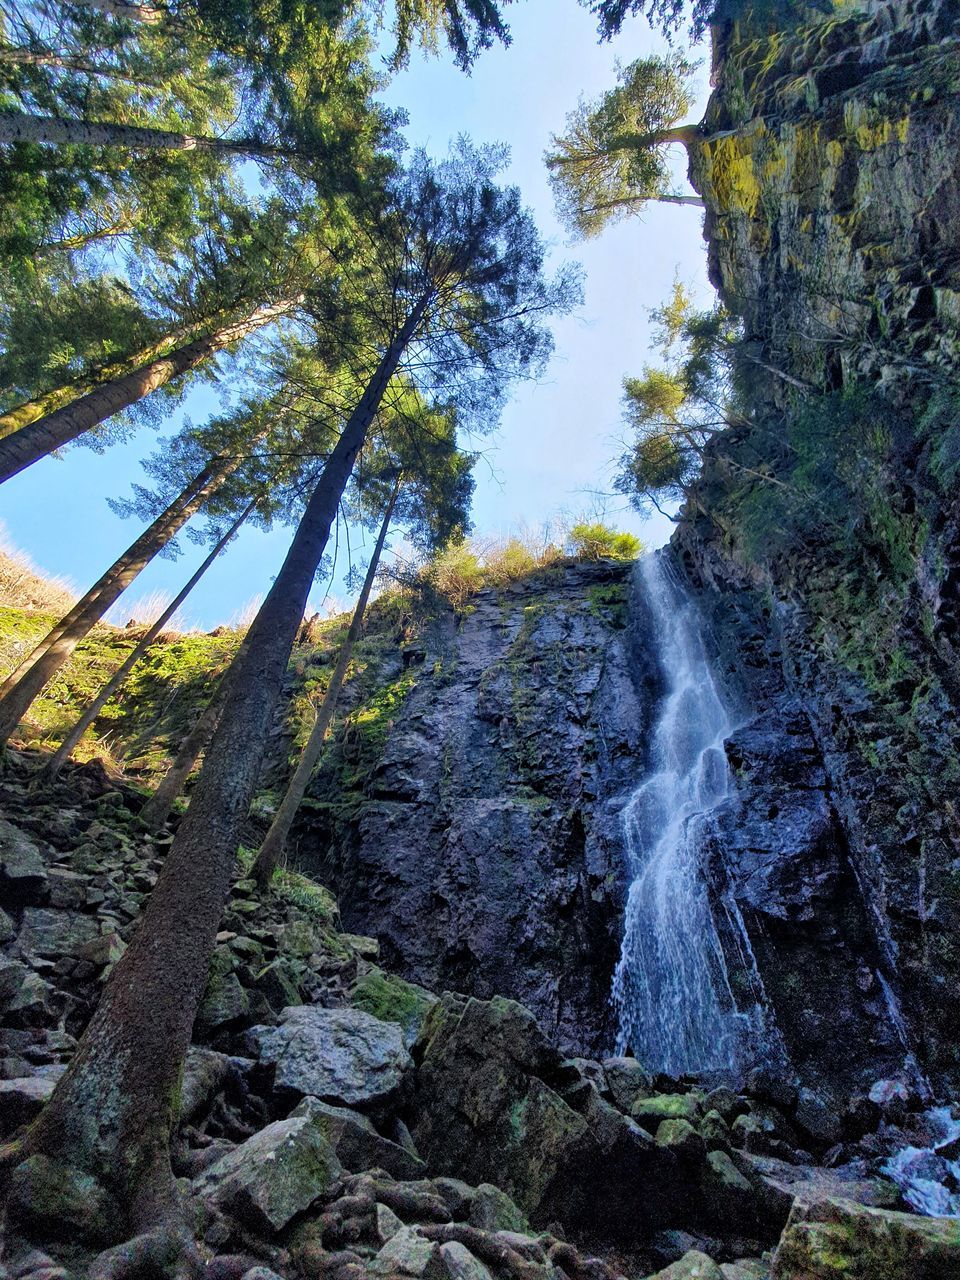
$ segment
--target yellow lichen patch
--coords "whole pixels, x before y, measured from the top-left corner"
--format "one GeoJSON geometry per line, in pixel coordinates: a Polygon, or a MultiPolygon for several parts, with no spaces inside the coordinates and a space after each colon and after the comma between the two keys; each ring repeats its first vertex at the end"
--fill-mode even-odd
{"type": "Polygon", "coordinates": [[[718,210],[724,213],[741,213],[753,218],[760,200],[762,186],[755,173],[752,145],[754,137],[728,136],[717,138],[707,143],[705,149],[707,164],[705,196],[708,190],[718,210]]]}
{"type": "Polygon", "coordinates": [[[844,124],[847,131],[855,140],[860,151],[872,151],[896,143],[902,144],[906,141],[909,125],[909,115],[895,120],[885,117],[877,120],[866,104],[857,100],[850,100],[844,106],[844,124]]]}

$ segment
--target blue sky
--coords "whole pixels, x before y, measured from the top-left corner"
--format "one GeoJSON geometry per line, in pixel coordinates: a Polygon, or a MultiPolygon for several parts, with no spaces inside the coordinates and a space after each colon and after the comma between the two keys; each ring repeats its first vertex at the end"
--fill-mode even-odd
{"type": "MultiPolygon", "coordinates": [[[[555,323],[556,354],[542,382],[518,386],[496,432],[483,441],[485,456],[478,464],[474,522],[477,534],[505,534],[596,509],[598,491],[609,490],[613,461],[620,450],[620,380],[648,360],[648,312],[667,298],[675,275],[709,299],[699,209],[655,204],[591,242],[570,245],[556,220],[541,155],[581,94],[591,99],[614,83],[615,65],[665,47],[642,21],[629,18],[618,40],[599,46],[592,16],[572,0],[523,0],[509,8],[512,45],[483,53],[469,77],[455,68],[447,55],[431,60],[416,55],[390,85],[385,100],[409,112],[408,142],[442,155],[452,137],[465,132],[477,142],[506,142],[512,150],[508,178],[519,185],[551,247],[554,262],[575,258],[586,268],[586,303],[576,314],[555,323]]],[[[157,446],[154,431],[144,427],[136,438],[99,454],[80,446],[38,464],[3,486],[0,514],[8,537],[46,571],[67,576],[79,589],[89,586],[135,536],[141,526],[112,514],[105,499],[126,494],[131,481],[143,479],[138,462],[157,446]]],[[[188,623],[206,628],[231,620],[255,595],[265,592],[285,553],[291,531],[278,528],[268,534],[246,530],[210,570],[183,610],[188,623]]],[[[133,601],[155,592],[174,594],[204,553],[187,541],[180,559],[156,561],[138,578],[112,616],[122,621],[133,601]]],[[[645,522],[612,498],[605,509],[608,522],[636,531],[651,546],[667,540],[671,526],[661,517],[645,522]]],[[[197,422],[217,407],[209,389],[192,393],[183,409],[197,422]]],[[[331,586],[315,586],[310,604],[317,608],[326,590],[340,602],[347,597],[338,575],[331,586]]],[[[700,72],[701,108],[707,91],[705,70],[700,72]]]]}

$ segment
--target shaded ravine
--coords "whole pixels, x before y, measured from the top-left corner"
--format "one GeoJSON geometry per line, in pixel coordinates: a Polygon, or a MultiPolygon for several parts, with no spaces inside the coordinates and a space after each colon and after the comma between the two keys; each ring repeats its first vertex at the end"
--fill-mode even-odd
{"type": "MultiPolygon", "coordinates": [[[[650,614],[665,689],[656,724],[650,766],[623,810],[623,838],[630,882],[620,959],[614,976],[612,997],[618,1016],[618,1052],[632,1051],[647,1068],[674,1075],[703,1071],[740,1072],[759,1054],[763,1016],[761,1006],[738,1010],[704,871],[706,843],[712,832],[712,816],[729,795],[732,780],[723,744],[736,726],[718,688],[706,654],[697,610],[667,552],[644,557],[637,570],[650,614]]],[[[734,928],[741,962],[752,971],[753,987],[759,984],[746,932],[733,899],[724,902],[727,934],[734,928]]]]}

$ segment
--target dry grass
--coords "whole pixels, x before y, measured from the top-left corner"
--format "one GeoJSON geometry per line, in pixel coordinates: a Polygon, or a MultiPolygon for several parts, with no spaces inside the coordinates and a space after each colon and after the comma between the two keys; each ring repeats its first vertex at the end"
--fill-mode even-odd
{"type": "Polygon", "coordinates": [[[47,575],[22,551],[13,545],[1,523],[0,525],[0,605],[21,609],[60,615],[66,612],[77,599],[78,592],[67,578],[47,575]]]}

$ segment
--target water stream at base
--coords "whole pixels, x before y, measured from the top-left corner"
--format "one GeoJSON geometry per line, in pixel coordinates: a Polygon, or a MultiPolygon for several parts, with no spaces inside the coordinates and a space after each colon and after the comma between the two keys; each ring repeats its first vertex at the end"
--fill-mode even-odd
{"type": "MultiPolygon", "coordinates": [[[[761,1009],[737,1010],[720,935],[712,910],[704,869],[712,816],[730,792],[730,774],[723,743],[735,727],[714,679],[705,650],[698,612],[667,555],[646,556],[637,568],[652,617],[665,690],[655,731],[650,770],[624,807],[622,821],[631,879],[620,960],[614,976],[612,998],[619,1020],[618,1053],[630,1049],[646,1068],[671,1074],[739,1071],[758,1034],[761,1009]]],[[[747,937],[731,895],[724,911],[754,986],[759,982],[747,937]]]]}

